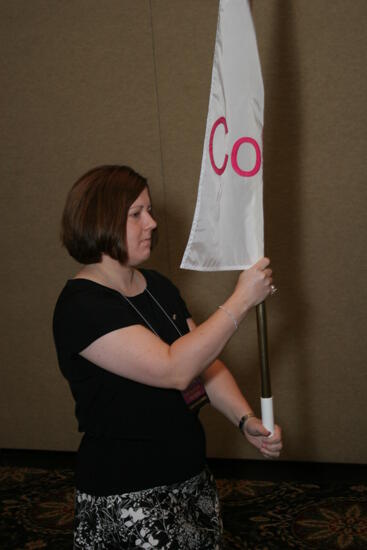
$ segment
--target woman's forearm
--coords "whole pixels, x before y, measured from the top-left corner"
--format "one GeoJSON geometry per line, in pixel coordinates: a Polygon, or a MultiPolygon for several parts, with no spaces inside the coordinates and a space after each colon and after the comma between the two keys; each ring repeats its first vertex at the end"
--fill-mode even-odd
{"type": "Polygon", "coordinates": [[[173,365],[173,369],[183,379],[178,382],[179,387],[186,387],[194,377],[200,374],[215,361],[236,329],[236,325],[231,317],[232,314],[238,323],[241,321],[247,312],[246,308],[236,306],[236,301],[229,299],[224,305],[225,309],[230,312],[231,316],[223,310],[219,308],[208,320],[196,327],[193,323],[189,324],[190,328],[190,332],[174,342],[169,349],[170,359],[173,365]]]}
{"type": "Polygon", "coordinates": [[[266,258],[262,258],[248,270],[241,273],[234,291],[225,303],[207,320],[189,334],[180,338],[169,347],[169,357],[173,365],[178,367],[174,370],[185,378],[182,380],[178,380],[178,384],[185,383],[188,374],[190,380],[209,366],[218,356],[250,308],[259,303],[270,293],[271,276],[272,272],[268,267],[270,261],[266,258]]]}
{"type": "MultiPolygon", "coordinates": [[[[217,360],[203,373],[202,378],[212,405],[238,427],[242,416],[252,412],[251,408],[240,390],[232,375],[221,361],[217,360]]],[[[247,440],[267,458],[277,458],[282,448],[282,442],[281,429],[276,425],[273,435],[263,426],[261,419],[254,417],[250,417],[244,424],[242,431],[247,440]]]]}
{"type": "Polygon", "coordinates": [[[212,406],[229,419],[234,425],[238,426],[241,418],[252,411],[252,409],[239,388],[234,378],[222,361],[217,359],[212,365],[205,370],[201,377],[212,406]]]}

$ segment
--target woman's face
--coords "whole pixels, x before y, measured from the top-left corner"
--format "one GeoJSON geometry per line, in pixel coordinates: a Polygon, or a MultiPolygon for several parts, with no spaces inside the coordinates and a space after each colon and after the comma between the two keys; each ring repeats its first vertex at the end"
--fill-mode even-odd
{"type": "Polygon", "coordinates": [[[126,228],[126,243],[128,256],[127,265],[131,266],[138,265],[148,259],[150,255],[153,230],[157,227],[157,223],[153,218],[151,214],[151,202],[147,187],[142,192],[130,207],[128,213],[126,228]]]}

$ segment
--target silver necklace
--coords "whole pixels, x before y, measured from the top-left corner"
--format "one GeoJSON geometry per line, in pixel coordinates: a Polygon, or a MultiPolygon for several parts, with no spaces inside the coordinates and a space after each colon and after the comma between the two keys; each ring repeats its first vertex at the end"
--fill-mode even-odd
{"type": "MultiPolygon", "coordinates": [[[[191,383],[186,390],[181,391],[186,404],[190,410],[197,410],[210,401],[206,393],[204,386],[199,377],[196,377],[191,383]]],[[[176,330],[180,337],[182,333],[163,307],[159,302],[146,287],[145,290],[163,313],[169,320],[176,330]]],[[[128,297],[123,294],[121,295],[130,305],[143,320],[154,334],[159,337],[158,334],[149,322],[136,306],[131,301],[128,297]]]]}
{"type": "MultiPolygon", "coordinates": [[[[180,330],[156,298],[152,294],[146,286],[144,292],[147,292],[166,317],[171,323],[174,327],[179,335],[182,336],[182,332],[180,330]]],[[[159,335],[146,318],[141,312],[126,295],[122,294],[121,295],[130,305],[137,313],[143,320],[150,329],[155,335],[159,337],[159,335]]]]}

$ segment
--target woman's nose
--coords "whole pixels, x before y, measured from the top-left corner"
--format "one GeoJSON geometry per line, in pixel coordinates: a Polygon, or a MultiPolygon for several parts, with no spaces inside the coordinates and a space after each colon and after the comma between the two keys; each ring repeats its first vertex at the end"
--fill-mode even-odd
{"type": "Polygon", "coordinates": [[[157,227],[157,223],[155,219],[153,217],[148,211],[146,214],[146,227],[151,228],[149,229],[154,229],[157,227]]]}

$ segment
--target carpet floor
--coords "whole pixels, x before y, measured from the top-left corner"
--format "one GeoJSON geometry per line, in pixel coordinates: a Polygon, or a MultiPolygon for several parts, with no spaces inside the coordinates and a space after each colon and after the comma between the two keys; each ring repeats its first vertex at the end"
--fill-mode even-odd
{"type": "MultiPolygon", "coordinates": [[[[367,483],[334,481],[330,483],[305,483],[285,481],[265,481],[219,478],[217,482],[221,501],[225,533],[226,550],[248,549],[255,550],[319,549],[328,550],[336,549],[367,550],[367,483]]],[[[45,469],[41,468],[5,466],[0,468],[0,550],[34,550],[38,549],[67,550],[72,549],[73,505],[73,473],[71,469],[45,469]]]]}

